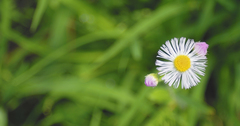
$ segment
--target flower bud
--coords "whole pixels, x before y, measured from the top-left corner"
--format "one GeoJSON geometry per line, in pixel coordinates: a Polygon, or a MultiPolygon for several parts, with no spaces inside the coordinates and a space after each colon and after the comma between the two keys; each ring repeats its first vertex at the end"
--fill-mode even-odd
{"type": "Polygon", "coordinates": [[[200,55],[205,56],[207,54],[208,44],[207,44],[204,42],[196,42],[195,45],[194,50],[200,55]]]}
{"type": "Polygon", "coordinates": [[[146,77],[145,75],[145,85],[148,86],[154,87],[158,85],[158,78],[156,74],[152,73],[150,75],[149,73],[146,77]]]}

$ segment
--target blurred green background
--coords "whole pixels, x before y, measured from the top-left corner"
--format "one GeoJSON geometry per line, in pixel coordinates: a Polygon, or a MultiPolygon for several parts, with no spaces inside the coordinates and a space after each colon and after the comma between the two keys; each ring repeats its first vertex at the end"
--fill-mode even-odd
{"type": "Polygon", "coordinates": [[[234,0],[115,0],[0,0],[0,126],[122,126],[224,126],[235,126],[240,125],[240,24],[240,1],[234,0]],[[209,44],[206,74],[198,85],[188,90],[173,88],[161,83],[155,88],[145,86],[144,81],[145,75],[156,71],[155,61],[158,49],[165,41],[175,37],[186,37],[199,41],[203,41],[209,44]]]}

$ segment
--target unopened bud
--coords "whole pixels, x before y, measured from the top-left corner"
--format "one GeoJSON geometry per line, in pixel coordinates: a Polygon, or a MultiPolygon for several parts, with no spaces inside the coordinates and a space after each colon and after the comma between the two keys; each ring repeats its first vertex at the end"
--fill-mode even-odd
{"type": "Polygon", "coordinates": [[[208,44],[207,44],[204,42],[196,42],[195,45],[194,50],[200,55],[205,56],[207,54],[208,44]]]}
{"type": "Polygon", "coordinates": [[[158,85],[158,78],[156,74],[152,73],[150,75],[149,73],[146,77],[145,75],[145,85],[148,86],[154,87],[158,85]]]}

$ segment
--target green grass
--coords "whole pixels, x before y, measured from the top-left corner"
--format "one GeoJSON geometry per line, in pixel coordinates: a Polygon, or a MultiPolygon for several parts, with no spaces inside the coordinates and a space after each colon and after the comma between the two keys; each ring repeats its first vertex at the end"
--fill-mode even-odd
{"type": "Polygon", "coordinates": [[[201,1],[181,0],[176,1],[136,0],[131,1],[123,0],[116,1],[106,0],[28,0],[24,1],[16,0],[0,0],[0,126],[46,126],[50,125],[71,126],[176,126],[196,126],[194,125],[207,126],[240,125],[240,82],[239,78],[240,74],[240,11],[237,6],[240,2],[232,0],[205,0],[201,1]],[[175,37],[185,37],[206,42],[209,46],[207,57],[208,61],[205,76],[201,77],[201,81],[198,85],[187,90],[180,88],[176,89],[168,86],[161,81],[156,88],[146,87],[144,83],[145,76],[150,73],[157,72],[155,62],[158,49],[165,41],[175,37]]]}

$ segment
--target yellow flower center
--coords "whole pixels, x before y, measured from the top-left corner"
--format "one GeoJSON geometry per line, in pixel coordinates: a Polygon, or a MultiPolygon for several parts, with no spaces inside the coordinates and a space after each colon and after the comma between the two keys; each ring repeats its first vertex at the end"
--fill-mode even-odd
{"type": "Polygon", "coordinates": [[[189,69],[191,65],[190,58],[188,56],[184,55],[180,55],[176,57],[174,61],[174,65],[177,70],[181,72],[183,72],[189,69]]]}

